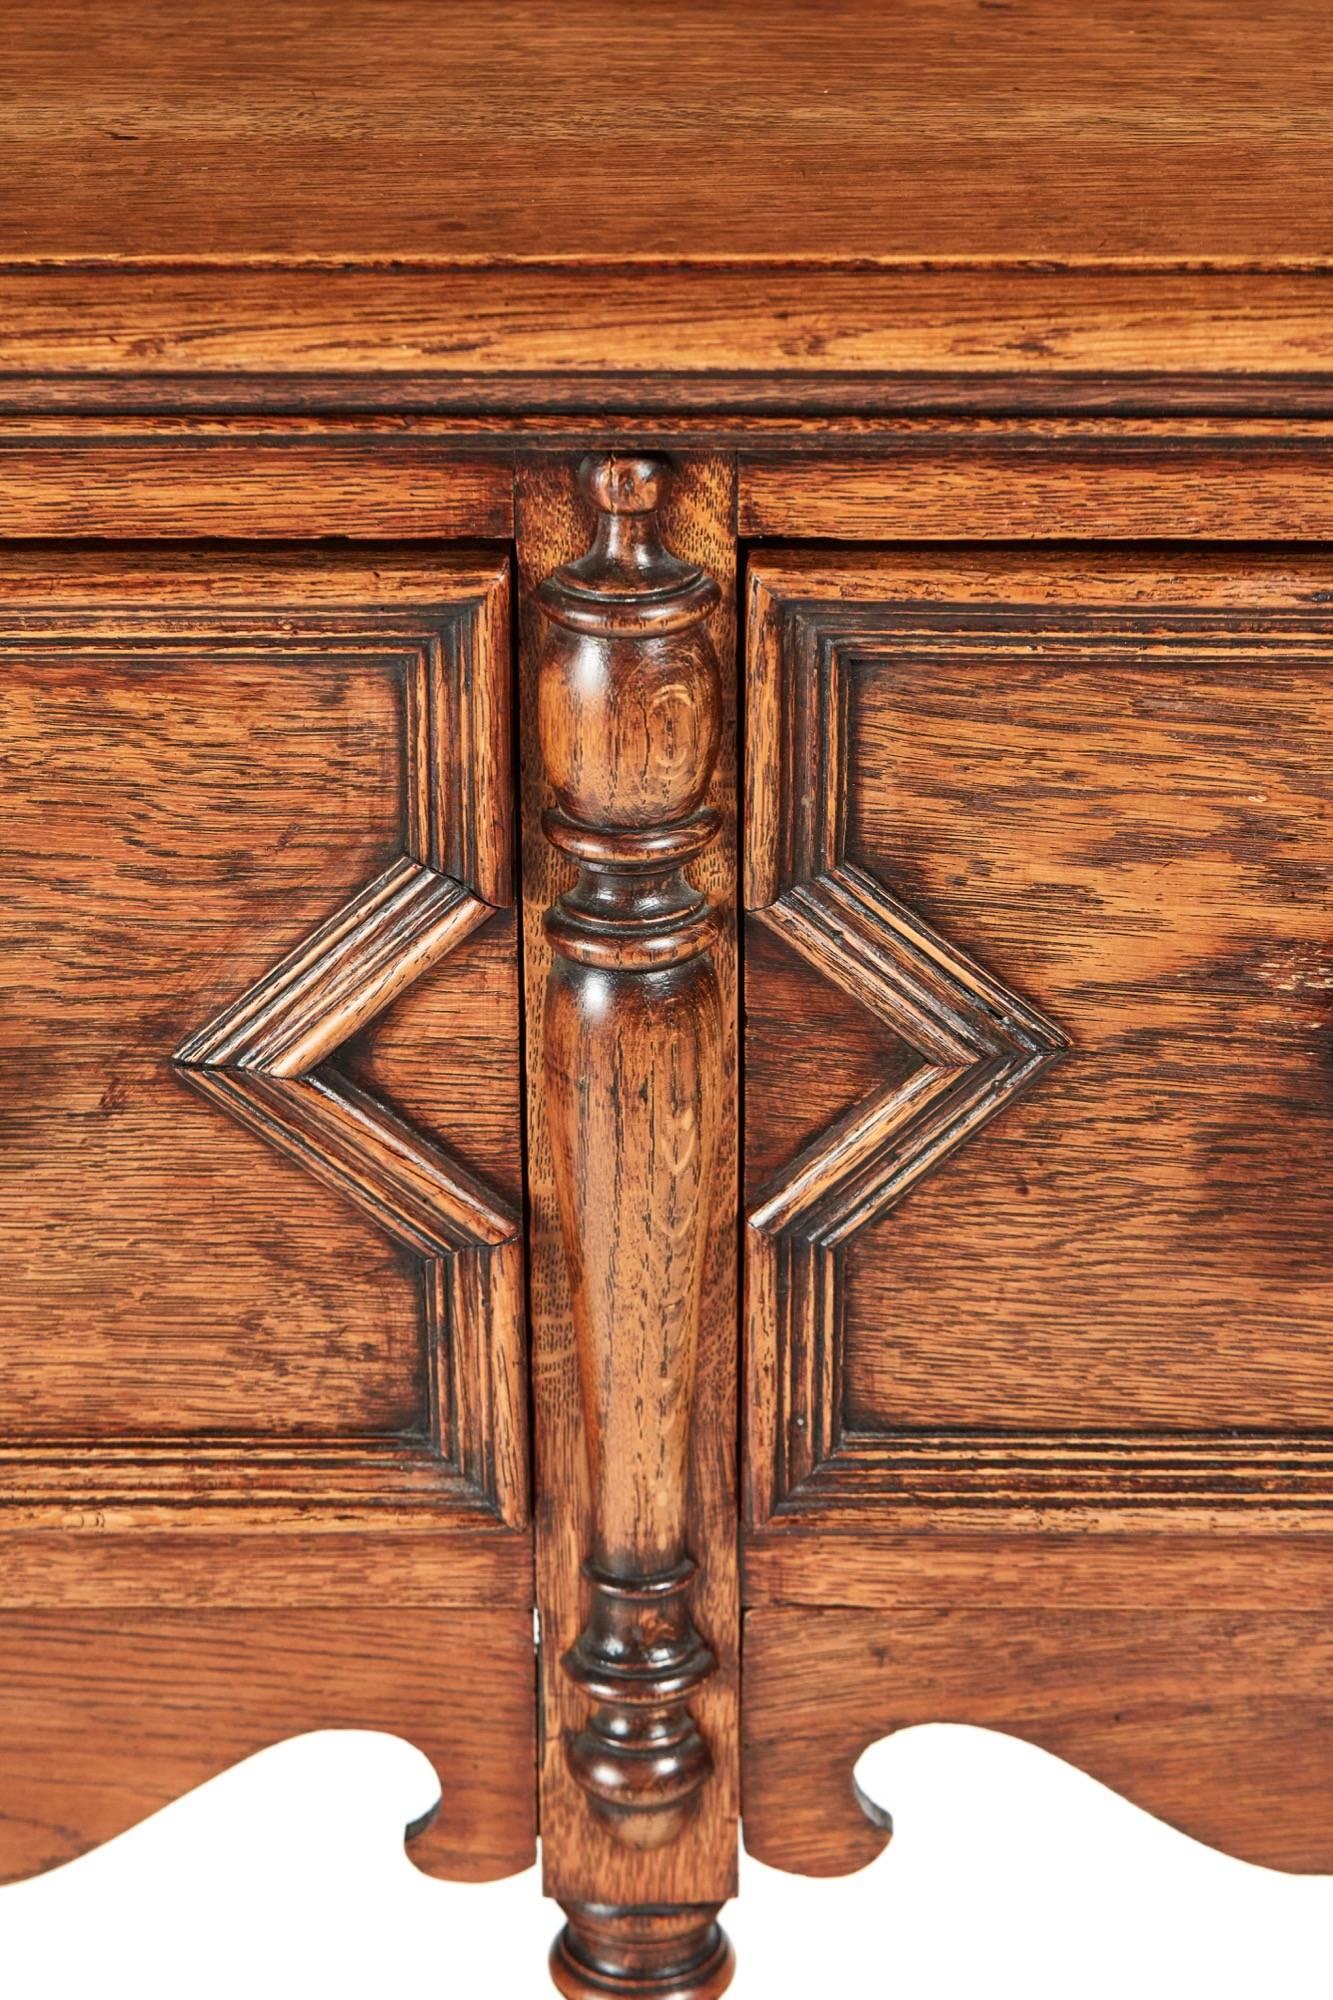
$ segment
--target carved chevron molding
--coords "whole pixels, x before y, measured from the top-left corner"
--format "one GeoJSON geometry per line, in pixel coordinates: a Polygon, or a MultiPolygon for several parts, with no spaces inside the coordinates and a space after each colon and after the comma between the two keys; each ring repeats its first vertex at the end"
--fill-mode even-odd
{"type": "Polygon", "coordinates": [[[1057,1059],[1069,1044],[1060,1030],[967,956],[946,943],[862,868],[849,863],[788,891],[758,918],[924,1058],[910,1078],[857,1105],[807,1146],[750,1209],[750,1226],[771,1236],[783,1231],[831,1250],[899,1200],[1057,1059]]]}
{"type": "MultiPolygon", "coordinates": [[[[372,628],[377,647],[398,651],[405,769],[401,854],[247,989],[185,1038],[171,1059],[180,1080],[354,1206],[418,1261],[428,1391],[426,1439],[413,1449],[443,1496],[455,1492],[510,1525],[527,1518],[526,1393],[521,1346],[523,1283],[520,1214],[440,1147],[342,1074],[332,1061],[337,1052],[512,899],[510,832],[508,586],[504,568],[452,563],[435,580],[443,601],[378,607],[372,628]]],[[[362,612],[330,620],[330,632],[350,649],[363,647],[362,612]]]]}
{"type": "Polygon", "coordinates": [[[749,1209],[747,1266],[751,1312],[762,1311],[778,1335],[772,1505],[776,1506],[837,1457],[846,1444],[842,1384],[841,1251],[852,1235],[900,1201],[1059,1059],[1069,1043],[1060,1030],[983,968],[939,937],[865,870],[846,862],[813,881],[790,888],[757,918],[922,1056],[922,1065],[907,1078],[862,1101],[809,1142],[749,1209]]]}
{"type": "Polygon", "coordinates": [[[422,1260],[424,1301],[431,1362],[431,1432],[436,1451],[494,1505],[524,1488],[511,1417],[497,1429],[497,1403],[517,1408],[519,1384],[490,1382],[491,1360],[506,1344],[492,1337],[496,1315],[514,1316],[520,1283],[520,1216],[439,1148],[326,1064],[331,1054],[489,917],[492,908],[451,879],[405,856],[369,884],[229,1006],[185,1040],[172,1059],[181,1078],[311,1175],[362,1209],[380,1228],[422,1260]]]}
{"type": "Polygon", "coordinates": [[[1059,1060],[1070,1044],[1063,1031],[981,965],[939,935],[845,850],[848,784],[847,635],[838,631],[838,608],[781,600],[752,577],[752,680],[745,882],[751,915],[921,1056],[920,1067],[865,1098],[811,1139],[750,1204],[746,1237],[747,1318],[751,1331],[751,1428],[748,1457],[750,1519],[758,1525],[865,1450],[844,1421],[842,1252],[853,1234],[890,1210],[1059,1060]]]}

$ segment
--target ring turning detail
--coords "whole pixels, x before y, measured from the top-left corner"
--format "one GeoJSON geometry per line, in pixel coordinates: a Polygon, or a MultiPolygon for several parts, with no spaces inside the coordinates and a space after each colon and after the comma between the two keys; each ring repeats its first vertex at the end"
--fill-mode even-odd
{"type": "Polygon", "coordinates": [[[554,806],[544,819],[547,838],[579,867],[577,879],[546,916],[552,954],[544,1048],[562,1236],[571,1282],[592,1496],[592,1536],[584,1565],[589,1611],[563,1667],[590,1704],[585,1725],[566,1736],[567,1763],[595,1812],[620,1842],[642,1849],[669,1845],[689,1820],[713,1768],[709,1748],[690,1710],[691,1693],[714,1671],[713,1653],[693,1623],[685,1502],[706,1224],[718,1148],[724,1022],[713,952],[718,918],[683,871],[715,838],[718,817],[704,804],[720,741],[722,706],[718,661],[704,624],[720,598],[716,581],[666,548],[658,515],[670,475],[665,462],[642,456],[596,456],[583,461],[580,483],[597,510],[592,548],[545,580],[538,597],[550,627],[538,669],[539,737],[554,806]]]}

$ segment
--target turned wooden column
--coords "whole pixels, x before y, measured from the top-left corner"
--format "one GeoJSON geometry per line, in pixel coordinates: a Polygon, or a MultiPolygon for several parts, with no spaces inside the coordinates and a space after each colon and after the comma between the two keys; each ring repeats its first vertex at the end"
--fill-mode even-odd
{"type": "Polygon", "coordinates": [[[724,1030],[713,948],[717,918],[683,872],[716,835],[717,815],[703,805],[720,741],[719,667],[703,624],[719,598],[716,582],[663,546],[657,513],[669,472],[652,457],[588,458],[580,479],[599,511],[592,549],[545,580],[538,598],[551,627],[539,667],[539,736],[555,804],[543,821],[548,839],[578,865],[578,878],[545,920],[553,952],[547,997],[543,1065],[564,1247],[569,1269],[592,1496],[588,1618],[563,1667],[587,1699],[586,1723],[566,1736],[567,1762],[595,1811],[621,1842],[648,1849],[675,1839],[711,1773],[710,1751],[690,1711],[691,1692],[713,1671],[713,1655],[693,1622],[685,1495],[706,1221],[718,1146],[724,1030]]]}

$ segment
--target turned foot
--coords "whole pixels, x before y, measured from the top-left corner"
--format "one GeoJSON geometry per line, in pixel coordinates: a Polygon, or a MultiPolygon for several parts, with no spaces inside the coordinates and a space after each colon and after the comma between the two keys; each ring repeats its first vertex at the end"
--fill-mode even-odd
{"type": "Polygon", "coordinates": [[[607,1996],[621,1996],[623,2000],[714,2000],[730,1986],[735,1959],[728,1939],[716,1921],[718,1905],[671,1908],[617,1909],[585,1904],[564,1904],[568,1921],[553,1945],[550,1964],[554,1983],[567,2000],[607,2000],[607,1996]]]}

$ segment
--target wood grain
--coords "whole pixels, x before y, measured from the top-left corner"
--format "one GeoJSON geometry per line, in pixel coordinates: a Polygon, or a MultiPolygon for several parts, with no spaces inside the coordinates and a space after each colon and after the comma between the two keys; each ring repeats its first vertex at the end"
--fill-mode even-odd
{"type": "MultiPolygon", "coordinates": [[[[544,1716],[543,1849],[547,1889],[566,1903],[628,1908],[721,1902],[733,1891],[735,1860],[736,1609],[734,1499],[735,1326],[734,917],[734,849],[727,808],[734,795],[733,473],[728,461],[685,456],[675,460],[675,479],[662,515],[666,546],[719,581],[723,599],[708,628],[722,668],[724,722],[718,765],[707,803],[723,811],[720,834],[690,871],[694,884],[717,902],[723,922],[714,954],[723,998],[723,1064],[719,1146],[704,1268],[694,1419],[690,1439],[687,1545],[699,1566],[693,1594],[695,1619],[717,1661],[717,1670],[692,1696],[691,1707],[712,1754],[714,1775],[702,1792],[697,1814],[671,1844],[647,1851],[624,1847],[596,1820],[565,1764],[563,1733],[583,1726],[587,1706],[560,1666],[587,1615],[579,1563],[593,1543],[594,1521],[566,1260],[559,1221],[549,1107],[541,1091],[529,1091],[529,1240],[544,1716]]],[[[542,813],[554,800],[538,751],[536,668],[548,635],[533,594],[558,565],[583,555],[592,541],[593,509],[575,485],[575,461],[534,458],[519,467],[518,506],[521,597],[521,739],[524,751],[524,912],[529,1074],[541,1074],[550,946],[543,930],[544,913],[573,880],[573,869],[542,837],[542,813]]]]}
{"type": "Polygon", "coordinates": [[[531,1625],[524,1612],[370,1609],[364,1604],[333,1613],[273,1607],[262,1612],[155,1610],[115,1616],[69,1612],[0,1615],[0,1880],[10,1881],[72,1860],[242,1759],[288,1736],[325,1728],[375,1729],[404,1736],[432,1759],[440,1778],[443,1800],[423,1826],[407,1829],[412,1856],[428,1874],[478,1882],[529,1867],[535,1855],[531,1625]]]}
{"type": "MultiPolygon", "coordinates": [[[[609,413],[756,411],[790,418],[810,410],[1105,411],[1141,415],[1286,408],[1296,417],[1333,413],[1333,353],[1328,272],[1030,269],[987,263],[974,268],[820,269],[798,266],[522,266],[391,269],[211,265],[185,270],[101,263],[91,284],[86,270],[0,268],[0,410],[417,410],[577,412],[593,427],[609,413]]],[[[398,519],[417,503],[374,482],[374,504],[398,519]]]]}
{"type": "MultiPolygon", "coordinates": [[[[738,451],[742,532],[807,537],[818,531],[845,539],[1094,533],[1100,538],[1175,537],[1205,528],[1217,540],[1268,532],[1299,541],[1321,531],[1331,442],[1328,424],[1307,414],[1278,417],[1041,418],[679,416],[654,420],[658,443],[738,451]]],[[[388,535],[434,540],[454,529],[507,535],[512,523],[512,456],[518,448],[638,447],[643,415],[482,414],[447,416],[419,411],[397,416],[0,416],[0,524],[11,537],[188,537],[227,534],[286,539],[303,532],[335,532],[364,542],[388,535]]]]}
{"type": "Polygon", "coordinates": [[[115,7],[53,0],[13,23],[6,50],[0,257],[34,259],[125,258],[488,261],[538,258],[859,261],[1319,262],[1329,256],[1327,190],[1333,143],[1327,92],[1329,20],[1315,0],[1277,0],[1262,12],[1171,0],[1148,14],[1128,0],[1076,15],[1052,0],[1017,11],[920,0],[892,9],[777,1],[758,36],[747,14],[671,6],[636,22],[632,38],[612,0],[581,0],[563,11],[560,34],[516,0],[477,13],[396,0],[315,9],[284,0],[203,22],[156,0],[115,7]],[[615,201],[606,200],[605,132],[634,132],[615,162],[615,201]]]}
{"type": "Polygon", "coordinates": [[[744,1144],[746,1203],[754,1203],[764,1188],[823,1131],[837,1123],[868,1095],[905,1082],[921,1065],[921,1056],[884,1022],[832,982],[818,979],[792,946],[751,911],[743,922],[746,1040],[744,1144]]]}
{"type": "Polygon", "coordinates": [[[223,1121],[191,1107],[169,1059],[187,1032],[392,855],[402,780],[400,706],[386,642],[381,666],[350,675],[310,647],[224,665],[226,639],[164,635],[153,659],[128,634],[54,659],[24,645],[8,606],[5,759],[11,882],[3,979],[7,1252],[5,1422],[9,1436],[411,1429],[424,1386],[412,1271],[379,1233],[223,1121]]]}
{"type": "MultiPolygon", "coordinates": [[[[1073,1608],[1151,1610],[1165,1617],[1180,1609],[1281,1614],[1287,1608],[1326,1613],[1333,1542],[1326,1490],[1304,1507],[1290,1480],[1246,1508],[1190,1481],[1139,1499],[1105,1495],[1116,1469],[1113,1455],[1103,1469],[1103,1495],[1081,1493],[1076,1506],[1047,1504],[1016,1465],[1011,1440],[968,1440],[972,1491],[942,1507],[931,1505],[929,1494],[902,1489],[903,1459],[895,1455],[898,1493],[878,1490],[873,1468],[853,1464],[846,1490],[823,1513],[807,1488],[799,1511],[776,1514],[761,1533],[747,1533],[744,1555],[745,1604],[844,1605],[879,1610],[897,1606],[946,1610],[963,1605],[1024,1606],[1032,1613],[1073,1608]],[[982,1491],[987,1459],[998,1495],[982,1491]]],[[[1114,1440],[1122,1460],[1135,1441],[1114,1440]]]]}
{"type": "MultiPolygon", "coordinates": [[[[1058,1529],[1053,1509],[1098,1532],[1164,1531],[1172,1509],[1261,1535],[1273,1508],[1327,1518],[1326,1217],[1311,1144],[1325,1101],[1329,647],[1321,560],[1263,554],[1132,558],[998,551],[925,555],[764,555],[753,562],[747,894],[808,963],[800,1009],[817,1019],[826,982],[853,996],[927,1060],[904,1081],[898,1064],[752,1197],[750,1238],[760,1249],[774,1222],[793,1232],[786,1263],[751,1262],[749,1490],[753,1517],[805,1509],[812,1529],[901,1550],[915,1514],[944,1533],[978,1534],[988,1506],[996,1529],[1058,1529]],[[879,1127],[930,1086],[932,1051],[902,1000],[904,978],[931,986],[961,948],[990,979],[1039,1006],[1072,1047],[1028,1096],[895,1207],[907,1126],[879,1127]],[[814,1227],[833,1201],[852,1226],[814,1227]]],[[[831,1557],[823,1588],[842,1590],[856,1556],[831,1557]]],[[[950,1121],[946,1152],[966,1133],[950,1121]]]]}
{"type": "Polygon", "coordinates": [[[1280,439],[1251,437],[1239,463],[1227,441],[1217,436],[1173,434],[1168,424],[1157,433],[1065,437],[1057,450],[1038,433],[1015,428],[1007,434],[949,433],[946,427],[870,453],[817,455],[794,464],[789,454],[746,452],[740,464],[740,533],[758,537],[824,537],[840,541],[1130,537],[1188,540],[1323,540],[1333,532],[1327,447],[1312,437],[1294,452],[1280,439]]]}
{"type": "MultiPolygon", "coordinates": [[[[412,1505],[460,1530],[525,1520],[527,1483],[518,1212],[443,1151],[438,1125],[419,1133],[364,1086],[382,1080],[399,1096],[393,1037],[370,1059],[377,1013],[410,992],[421,1036],[401,1092],[410,1101],[420,1063],[467,1047],[459,1025],[489,1009],[479,1046],[492,1060],[446,1101],[487,1106],[477,1144],[518,1185],[515,953],[450,1001],[447,954],[510,894],[507,566],[441,549],[419,557],[201,551],[25,551],[0,564],[11,889],[2,1020],[10,1262],[3,1494],[8,1602],[54,1594],[93,1603],[144,1592],[173,1502],[195,1506],[162,1573],[224,1603],[244,1590],[243,1521],[277,1539],[254,1587],[262,1602],[299,1568],[300,1543],[282,1538],[282,1507],[314,1508],[313,1527],[351,1542],[382,1525],[400,1544],[386,1568],[448,1601],[432,1559],[411,1541],[412,1505]],[[126,1549],[124,1577],[98,1579],[95,1535],[126,1549]],[[190,1109],[185,1077],[240,1120],[190,1109]],[[358,1041],[354,1078],[337,1068],[346,1038],[358,1041]]],[[[494,1588],[523,1591],[523,1548],[501,1564],[494,1588]]],[[[481,1587],[475,1564],[463,1563],[465,1597],[481,1587]]]]}
{"type": "Polygon", "coordinates": [[[979,1400],[996,1426],[1326,1428],[1333,1377],[1324,1364],[1333,1293],[1326,1251],[1333,1214],[1317,1160],[1330,1112],[1327,1046],[1333,1015],[1327,888],[1332,868],[1333,627],[1285,646],[1281,630],[1263,631],[1261,585],[1246,628],[1163,634],[1167,599],[1190,602],[1189,579],[1164,587],[1161,616],[1112,661],[1087,634],[1031,663],[1000,666],[1008,728],[993,713],[1001,687],[975,662],[933,665],[927,696],[917,667],[892,694],[888,673],[862,684],[850,839],[867,858],[884,857],[908,896],[1021,981],[1064,1026],[1077,1053],[975,1150],[957,1178],[942,1178],[894,1224],[878,1223],[848,1252],[849,1323],[881,1330],[879,1339],[849,1345],[849,1406],[932,1426],[974,1421],[979,1400]],[[1021,1348],[1023,1385],[1002,1379],[1021,1348]],[[967,1326],[965,1356],[945,1329],[967,1326]]]}
{"type": "Polygon", "coordinates": [[[870,1741],[922,1722],[966,1723],[1004,1730],[1062,1757],[1192,1837],[1264,1866],[1319,1872],[1333,1865],[1332,1753],[1328,1727],[1329,1633],[1319,1611],[1247,1618],[1203,1609],[1163,1616],[1158,1610],[1035,1610],[1024,1608],[878,1612],[767,1609],[746,1614],[745,1833],[748,1850],[769,1864],[813,1875],[845,1874],[875,1858],[890,1835],[881,1815],[872,1818],[853,1792],[852,1767],[870,1741]]]}
{"type": "MultiPolygon", "coordinates": [[[[516,538],[522,581],[524,926],[546,1881],[569,1915],[552,1963],[567,1996],[721,1992],[731,1968],[716,1909],[734,1887],[738,1712],[735,1417],[734,536],[839,540],[844,553],[758,554],[751,711],[746,1202],[773,1257],[751,1264],[746,1569],[751,1614],[747,1802],[755,1847],[781,1864],[840,1869],[879,1845],[850,1800],[850,1763],[870,1735],[943,1714],[1026,1733],[1202,1836],[1284,1866],[1330,1866],[1325,1653],[1333,1488],[1320,1132],[1327,1097],[1328,621],[1323,563],[1254,545],[1329,540],[1331,26],[1316,5],[1135,7],[778,5],[758,37],[741,11],[564,9],[559,34],[515,0],[480,18],[410,0],[270,7],[200,24],[157,0],[112,9],[57,0],[14,25],[0,70],[0,533],[120,548],[12,546],[0,565],[12,901],[0,1098],[47,1227],[23,1234],[0,1472],[0,1799],[17,1868],[63,1859],[273,1736],[331,1721],[408,1732],[456,1784],[426,1842],[443,1868],[495,1874],[532,1858],[532,1546],[524,1521],[516,959],[504,561],[443,544],[516,538]],[[672,1139],[654,1155],[687,1191],[680,1258],[642,1259],[622,1135],[582,1117],[605,1023],[558,1000],[542,920],[574,874],[545,844],[536,693],[540,580],[588,549],[593,513],[573,474],[586,450],[677,455],[664,541],[721,584],[720,833],[688,875],[722,910],[715,1007],[619,1009],[626,1047],[675,1050],[672,1139]],[[589,1710],[560,1667],[594,1609],[579,1558],[638,1573],[695,1556],[692,1619],[718,1664],[687,1701],[712,1763],[695,1815],[657,1849],[615,1842],[572,1781],[562,1745],[589,1710]],[[656,1428],[602,1389],[662,1303],[693,1299],[693,1211],[707,1210],[696,1400],[661,1398],[656,1428]],[[997,543],[1232,542],[1223,557],[997,543]],[[338,536],[341,552],[218,546],[338,536]],[[793,645],[812,668],[798,701],[780,692],[793,645]],[[602,1295],[575,1335],[571,1279],[602,1295]],[[851,543],[980,543],[893,555],[851,543]]],[[[599,790],[621,800],[634,720],[619,719],[599,790]]],[[[584,711],[565,730],[576,791],[595,743],[584,711]]],[[[634,877],[609,928],[656,921],[634,877]]]]}
{"type": "Polygon", "coordinates": [[[276,539],[353,535],[360,539],[430,537],[476,540],[508,537],[512,531],[512,471],[503,451],[485,456],[451,450],[429,437],[375,430],[314,439],[293,428],[257,434],[240,428],[195,436],[187,449],[169,427],[98,441],[75,426],[56,436],[22,438],[0,424],[0,527],[7,536],[139,538],[157,536],[276,539]]]}
{"type": "Polygon", "coordinates": [[[688,1546],[687,1488],[704,1264],[720,1134],[724,1080],[722,1001],[713,951],[720,920],[683,873],[717,838],[718,814],[704,806],[722,733],[721,675],[705,624],[721,598],[717,581],[668,550],[659,525],[672,470],[660,456],[587,456],[578,475],[596,522],[590,549],[543,580],[537,599],[549,628],[537,671],[541,761],[556,804],[543,818],[547,841],[580,872],[545,917],[552,962],[546,997],[543,1083],[575,1329],[591,1488],[591,1538],[583,1563],[590,1613],[563,1667],[589,1705],[582,1727],[565,1735],[566,1760],[591,1807],[619,1841],[654,1849],[677,1839],[712,1776],[712,1756],[689,1702],[716,1662],[691,1613],[695,1561],[688,1546]]]}

